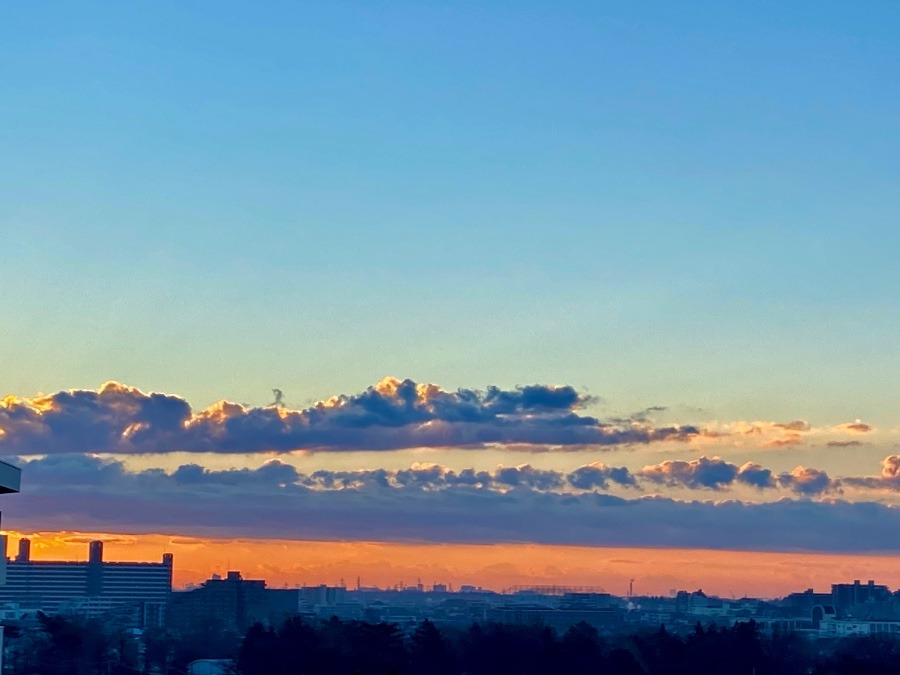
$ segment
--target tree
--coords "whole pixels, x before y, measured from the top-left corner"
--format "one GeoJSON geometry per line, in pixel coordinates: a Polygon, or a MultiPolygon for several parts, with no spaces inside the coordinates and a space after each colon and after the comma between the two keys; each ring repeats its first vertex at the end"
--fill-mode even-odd
{"type": "Polygon", "coordinates": [[[279,645],[275,632],[259,623],[255,623],[249,629],[241,645],[238,656],[238,670],[244,675],[274,675],[277,671],[279,645]]]}
{"type": "Polygon", "coordinates": [[[457,658],[449,643],[433,623],[426,619],[418,625],[411,638],[411,671],[414,673],[442,675],[458,672],[457,658]]]}

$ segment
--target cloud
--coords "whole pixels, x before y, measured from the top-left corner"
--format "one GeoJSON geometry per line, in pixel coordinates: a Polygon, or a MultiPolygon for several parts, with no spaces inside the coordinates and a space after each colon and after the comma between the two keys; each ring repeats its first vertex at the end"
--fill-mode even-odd
{"type": "Polygon", "coordinates": [[[388,378],[358,394],[335,396],[303,410],[291,410],[281,406],[255,408],[225,401],[195,412],[182,397],[147,392],[111,381],[96,390],[71,390],[30,399],[8,397],[0,401],[0,453],[15,455],[81,453],[141,454],[179,451],[234,453],[309,451],[382,450],[421,447],[486,447],[493,445],[522,444],[529,447],[581,448],[689,440],[701,431],[693,426],[654,426],[645,419],[602,421],[581,412],[593,400],[569,386],[529,385],[507,390],[492,386],[483,391],[470,389],[446,391],[435,385],[388,378]]]}
{"type": "Polygon", "coordinates": [[[527,463],[516,467],[499,467],[494,474],[495,483],[506,486],[515,487],[521,486],[527,488],[539,490],[550,490],[560,488],[563,484],[563,478],[559,472],[536,469],[527,463]]]}
{"type": "Polygon", "coordinates": [[[772,449],[787,448],[804,445],[812,439],[831,447],[849,447],[862,444],[859,440],[846,440],[846,434],[857,435],[876,431],[872,426],[857,420],[855,422],[814,427],[806,420],[798,419],[793,421],[779,422],[762,420],[721,422],[717,421],[709,422],[700,427],[700,433],[690,440],[699,444],[714,444],[718,445],[747,446],[772,449]]]}
{"type": "Polygon", "coordinates": [[[827,492],[837,491],[840,485],[839,481],[833,481],[825,471],[801,466],[797,466],[790,472],[781,473],[778,477],[778,484],[804,496],[817,496],[827,492]]]}
{"type": "Polygon", "coordinates": [[[841,424],[834,427],[834,431],[844,433],[869,433],[874,430],[872,426],[861,421],[858,419],[854,422],[841,424]]]}
{"type": "Polygon", "coordinates": [[[856,487],[866,488],[887,491],[900,491],[900,455],[891,455],[884,458],[882,462],[881,474],[878,476],[850,477],[842,479],[844,483],[856,487]]]}
{"type": "Polygon", "coordinates": [[[654,465],[646,466],[639,472],[639,476],[652,482],[672,487],[681,486],[691,489],[704,488],[714,490],[719,490],[732,484],[738,476],[738,467],[717,457],[709,458],[704,456],[698,459],[689,461],[679,460],[670,460],[654,465]]]}
{"type": "Polygon", "coordinates": [[[900,455],[892,455],[884,458],[882,465],[882,477],[892,479],[900,479],[900,455]]]}
{"type": "Polygon", "coordinates": [[[774,427],[793,432],[801,432],[810,431],[811,427],[809,423],[803,420],[795,420],[787,423],[774,423],[774,427]]]}
{"type": "Polygon", "coordinates": [[[625,467],[611,467],[601,462],[593,462],[593,463],[577,468],[566,476],[567,483],[578,490],[590,490],[597,488],[605,490],[609,487],[609,483],[612,482],[624,487],[638,487],[635,476],[625,467]]]}
{"type": "Polygon", "coordinates": [[[830,441],[826,443],[827,447],[841,448],[852,447],[859,447],[866,444],[862,442],[857,440],[852,440],[848,441],[830,441]]]}
{"type": "Polygon", "coordinates": [[[775,448],[796,446],[804,444],[804,439],[802,435],[798,433],[790,433],[784,437],[765,442],[764,447],[775,448]]]}
{"type": "Polygon", "coordinates": [[[736,475],[736,480],[759,489],[774,488],[777,483],[770,470],[754,462],[748,462],[741,466],[736,475]]]}
{"type": "Polygon", "coordinates": [[[637,474],[640,478],[659,485],[692,489],[704,489],[718,491],[730,488],[736,483],[741,483],[761,490],[775,488],[780,485],[771,470],[753,462],[748,462],[739,467],[718,457],[708,458],[704,456],[698,459],[689,461],[680,460],[668,461],[645,467],[637,474]]]}
{"type": "MultiPolygon", "coordinates": [[[[316,472],[305,476],[277,459],[255,469],[211,470],[188,464],[170,474],[157,470],[128,472],[120,461],[99,458],[48,457],[27,462],[28,490],[4,500],[4,523],[23,530],[69,529],[78,528],[125,534],[155,532],[184,537],[219,536],[277,537],[298,539],[457,542],[529,542],[555,544],[778,550],[900,552],[900,541],[883,533],[900,529],[900,509],[882,504],[787,499],[759,504],[736,501],[681,501],[658,496],[627,499],[592,491],[546,490],[559,481],[534,467],[515,467],[515,472],[452,471],[435,465],[416,465],[405,471],[316,472]]],[[[900,460],[893,458],[882,468],[890,478],[900,469],[900,460]]],[[[737,470],[760,481],[760,466],[746,465],[737,470]]],[[[795,469],[791,479],[805,485],[816,480],[795,469]]],[[[699,471],[698,484],[722,484],[699,471]]],[[[707,466],[718,466],[716,458],[705,461],[707,466]]]]}

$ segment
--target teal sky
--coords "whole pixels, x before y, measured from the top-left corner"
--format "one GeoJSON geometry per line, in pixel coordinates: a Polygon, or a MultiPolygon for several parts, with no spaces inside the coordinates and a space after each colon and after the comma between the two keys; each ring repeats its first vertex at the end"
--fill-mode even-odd
{"type": "Polygon", "coordinates": [[[891,2],[613,3],[370,3],[8,3],[0,9],[0,262],[3,296],[0,342],[0,392],[24,395],[117,380],[140,387],[175,392],[199,406],[224,398],[264,405],[277,385],[292,405],[340,392],[356,392],[390,374],[452,387],[564,382],[602,397],[617,411],[656,405],[702,409],[697,418],[847,420],[859,417],[885,428],[897,424],[900,316],[900,46],[900,5],[891,2]]]}

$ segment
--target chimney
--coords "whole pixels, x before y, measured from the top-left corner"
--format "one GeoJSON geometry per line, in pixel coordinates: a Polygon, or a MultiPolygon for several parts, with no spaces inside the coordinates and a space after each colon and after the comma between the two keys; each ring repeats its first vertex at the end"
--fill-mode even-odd
{"type": "Polygon", "coordinates": [[[86,595],[91,596],[98,596],[102,595],[103,560],[103,541],[96,540],[89,543],[89,559],[87,568],[86,595]]]}
{"type": "Polygon", "coordinates": [[[16,558],[16,562],[26,562],[30,561],[30,540],[27,538],[23,538],[19,540],[18,549],[18,554],[16,558]]]}

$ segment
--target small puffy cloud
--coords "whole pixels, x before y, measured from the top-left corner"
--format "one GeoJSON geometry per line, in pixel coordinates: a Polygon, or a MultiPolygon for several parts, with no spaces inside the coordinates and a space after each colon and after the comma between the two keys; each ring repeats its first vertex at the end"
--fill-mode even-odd
{"type": "Polygon", "coordinates": [[[756,463],[748,462],[739,467],[718,457],[708,458],[704,457],[691,461],[677,460],[664,462],[646,467],[638,473],[640,477],[653,483],[674,487],[693,489],[723,490],[731,487],[737,482],[760,489],[776,488],[778,483],[770,470],[756,463]]]}
{"type": "Polygon", "coordinates": [[[691,489],[704,488],[714,490],[719,490],[731,485],[738,476],[738,467],[717,457],[709,458],[703,456],[698,459],[689,461],[679,460],[670,460],[654,465],[646,466],[639,472],[639,476],[654,483],[666,485],[671,487],[682,486],[691,489]]]}
{"type": "Polygon", "coordinates": [[[697,427],[672,425],[657,427],[644,418],[604,421],[581,412],[593,399],[566,385],[528,385],[505,390],[492,385],[485,390],[461,389],[449,392],[435,385],[388,377],[358,394],[334,396],[300,411],[278,406],[255,408],[225,401],[195,412],[184,399],[170,394],[148,393],[112,381],[95,390],[73,390],[27,399],[10,397],[0,400],[0,454],[21,455],[84,453],[139,454],[182,451],[232,453],[311,451],[381,450],[423,447],[456,447],[485,448],[499,445],[551,449],[575,449],[688,440],[700,433],[697,427]]]}
{"type": "Polygon", "coordinates": [[[802,466],[797,466],[790,472],[781,473],[778,477],[778,484],[789,489],[803,496],[817,496],[827,492],[836,491],[839,487],[839,482],[832,480],[825,471],[802,466]]]}
{"type": "Polygon", "coordinates": [[[896,479],[900,480],[900,455],[892,455],[884,458],[882,465],[882,477],[892,479],[896,479]]]}
{"type": "Polygon", "coordinates": [[[809,423],[804,420],[794,420],[794,421],[783,423],[774,423],[773,427],[793,432],[801,432],[810,431],[811,427],[809,423]]]}
{"type": "Polygon", "coordinates": [[[788,447],[800,445],[804,444],[804,437],[798,433],[788,433],[786,436],[768,441],[763,445],[766,447],[773,448],[788,447]]]}
{"type": "Polygon", "coordinates": [[[869,433],[874,430],[872,426],[861,421],[858,419],[854,422],[841,424],[834,427],[834,431],[841,433],[869,433]]]}
{"type": "Polygon", "coordinates": [[[748,462],[740,467],[736,475],[736,480],[759,489],[772,488],[776,486],[776,481],[770,470],[754,462],[748,462]]]}
{"type": "Polygon", "coordinates": [[[522,487],[539,490],[551,490],[560,488],[563,484],[563,477],[559,472],[555,471],[537,469],[528,464],[524,464],[516,467],[498,467],[494,474],[494,482],[500,485],[512,487],[522,487]]]}
{"type": "Polygon", "coordinates": [[[596,488],[606,490],[611,482],[624,487],[638,487],[635,476],[625,467],[612,467],[600,462],[593,463],[580,467],[568,474],[566,481],[574,488],[582,490],[592,490],[596,488]]]}
{"type": "Polygon", "coordinates": [[[887,491],[900,491],[900,455],[894,455],[886,456],[882,462],[881,474],[877,476],[849,477],[842,479],[843,482],[854,487],[864,488],[887,491]]]}

